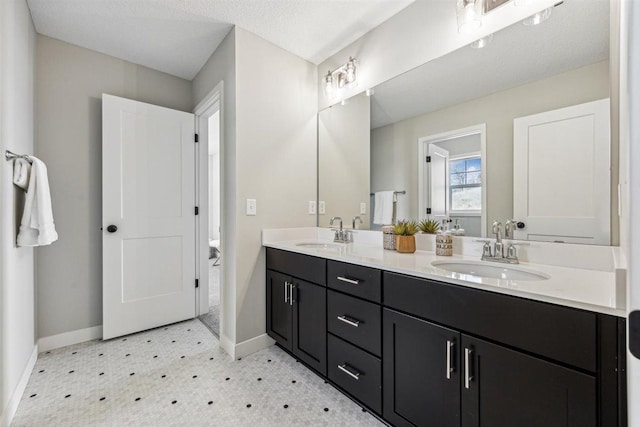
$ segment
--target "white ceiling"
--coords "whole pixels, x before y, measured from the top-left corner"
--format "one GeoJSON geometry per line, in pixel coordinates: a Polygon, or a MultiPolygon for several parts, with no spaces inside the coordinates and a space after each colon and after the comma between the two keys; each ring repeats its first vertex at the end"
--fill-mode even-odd
{"type": "Polygon", "coordinates": [[[194,77],[233,26],[237,25],[311,62],[318,64],[412,3],[415,0],[27,0],[38,33],[190,80],[194,77]]]}
{"type": "Polygon", "coordinates": [[[549,20],[538,25],[529,27],[517,23],[495,34],[492,42],[484,49],[474,49],[468,46],[409,71],[376,87],[371,104],[371,129],[376,128],[425,113],[434,111],[551,76],[607,59],[609,55],[609,0],[567,0],[562,4],[555,7],[549,20]]]}

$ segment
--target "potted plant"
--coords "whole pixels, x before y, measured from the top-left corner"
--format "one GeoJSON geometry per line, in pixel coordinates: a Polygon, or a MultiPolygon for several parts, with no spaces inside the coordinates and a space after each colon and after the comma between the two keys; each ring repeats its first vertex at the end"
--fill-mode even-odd
{"type": "Polygon", "coordinates": [[[431,219],[426,219],[419,222],[418,226],[419,228],[423,233],[428,234],[437,234],[440,229],[440,224],[438,221],[431,219]]]}
{"type": "Polygon", "coordinates": [[[394,226],[394,232],[396,240],[396,250],[401,253],[414,253],[416,250],[415,235],[419,230],[418,224],[414,221],[408,221],[404,220],[397,222],[394,226]]]}

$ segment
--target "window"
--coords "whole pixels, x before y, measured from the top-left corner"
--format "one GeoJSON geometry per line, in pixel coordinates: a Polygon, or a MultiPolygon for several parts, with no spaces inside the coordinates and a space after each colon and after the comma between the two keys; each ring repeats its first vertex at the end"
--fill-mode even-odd
{"type": "Polygon", "coordinates": [[[480,213],[482,206],[481,171],[481,156],[452,159],[449,162],[450,177],[449,196],[450,211],[455,212],[480,213]]]}

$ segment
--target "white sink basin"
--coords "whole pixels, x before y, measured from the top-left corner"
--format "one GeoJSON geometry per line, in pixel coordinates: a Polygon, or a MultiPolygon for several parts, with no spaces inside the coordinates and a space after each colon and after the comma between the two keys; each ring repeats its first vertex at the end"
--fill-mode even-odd
{"type": "Polygon", "coordinates": [[[309,243],[300,243],[296,244],[296,246],[313,249],[317,249],[332,250],[338,251],[346,246],[342,245],[344,244],[334,243],[311,242],[307,242],[309,243]]]}
{"type": "Polygon", "coordinates": [[[455,261],[437,261],[431,262],[432,266],[463,275],[467,275],[484,278],[492,278],[506,280],[531,281],[546,280],[551,277],[541,271],[510,265],[503,265],[481,261],[455,261]]]}

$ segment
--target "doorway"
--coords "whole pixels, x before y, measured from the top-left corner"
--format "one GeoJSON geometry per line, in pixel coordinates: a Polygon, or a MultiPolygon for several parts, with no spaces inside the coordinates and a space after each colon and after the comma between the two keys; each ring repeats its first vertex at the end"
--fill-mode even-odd
{"type": "Polygon", "coordinates": [[[446,222],[449,228],[454,227],[468,236],[479,237],[486,237],[486,149],[485,124],[446,132],[418,139],[419,163],[418,169],[419,177],[419,218],[428,218],[446,222]]]}
{"type": "Polygon", "coordinates": [[[222,149],[221,108],[221,83],[205,98],[195,110],[197,131],[199,139],[198,158],[199,171],[198,204],[200,218],[198,234],[199,246],[201,252],[198,257],[201,288],[199,295],[199,318],[215,336],[220,337],[222,310],[221,301],[224,258],[221,208],[222,200],[221,171],[222,167],[221,156],[222,149]]]}

